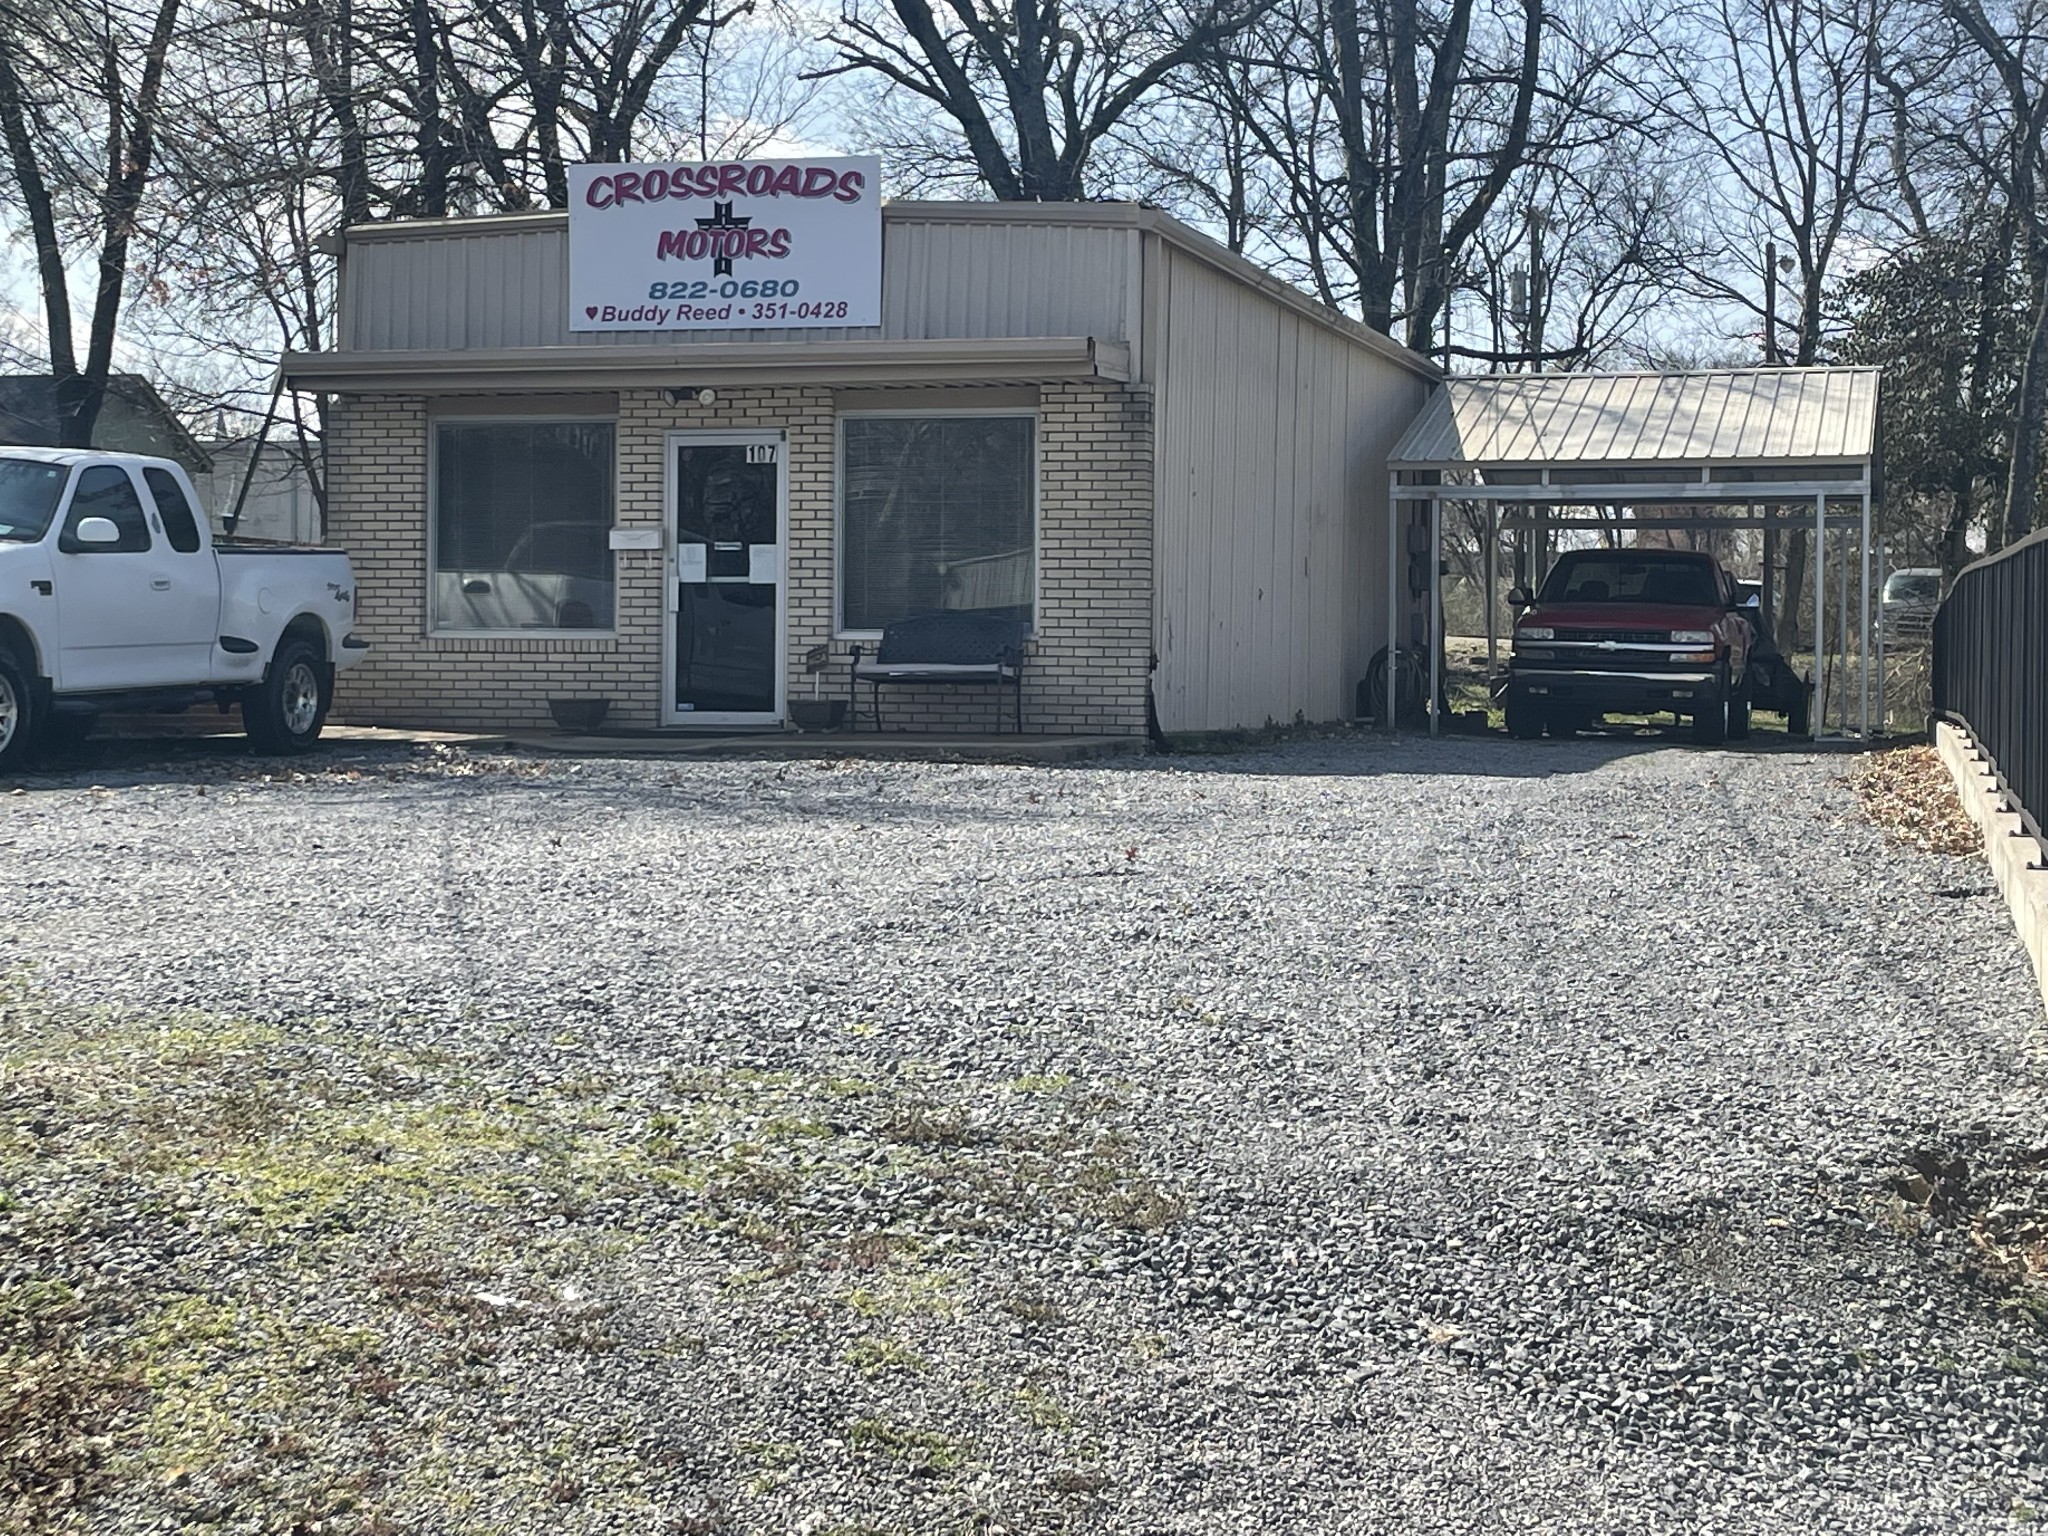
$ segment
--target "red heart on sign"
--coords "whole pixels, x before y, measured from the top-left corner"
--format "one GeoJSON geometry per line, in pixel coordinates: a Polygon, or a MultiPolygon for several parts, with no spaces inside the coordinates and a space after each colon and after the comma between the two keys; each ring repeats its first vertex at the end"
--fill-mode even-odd
{"type": "Polygon", "coordinates": [[[597,306],[586,306],[586,317],[594,319],[598,312],[597,306]]]}

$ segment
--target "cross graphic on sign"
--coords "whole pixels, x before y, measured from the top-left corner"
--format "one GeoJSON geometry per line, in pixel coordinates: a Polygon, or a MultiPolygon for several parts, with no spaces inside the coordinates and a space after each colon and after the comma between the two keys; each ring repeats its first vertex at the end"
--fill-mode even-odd
{"type": "MultiPolygon", "coordinates": [[[[715,230],[744,230],[752,223],[751,217],[735,218],[732,212],[732,202],[714,202],[714,218],[694,220],[698,229],[715,230]]],[[[714,260],[714,276],[732,275],[733,270],[732,256],[728,252],[733,248],[721,239],[719,246],[721,253],[714,260]]]]}

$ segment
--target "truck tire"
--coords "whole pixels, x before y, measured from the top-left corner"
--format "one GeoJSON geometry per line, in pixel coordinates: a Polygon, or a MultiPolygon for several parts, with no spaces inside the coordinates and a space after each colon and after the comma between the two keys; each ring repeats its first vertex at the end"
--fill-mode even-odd
{"type": "Polygon", "coordinates": [[[1536,740],[1542,735],[1545,723],[1545,712],[1526,692],[1511,687],[1506,691],[1505,714],[1506,729],[1511,737],[1518,740],[1536,740]]]}
{"type": "Polygon", "coordinates": [[[37,726],[37,695],[25,669],[11,651],[0,649],[0,773],[17,771],[23,766],[30,752],[37,726]]]}
{"type": "Polygon", "coordinates": [[[1752,701],[1747,685],[1743,692],[1727,701],[1726,736],[1729,741],[1747,741],[1751,735],[1751,721],[1752,701]]]}
{"type": "Polygon", "coordinates": [[[331,692],[327,663],[313,644],[302,639],[288,638],[281,643],[263,679],[243,693],[242,706],[245,730],[252,745],[259,752],[277,755],[296,755],[313,749],[324,725],[331,692]]]}
{"type": "Polygon", "coordinates": [[[1717,686],[1710,698],[1695,698],[1692,716],[1692,741],[1698,745],[1709,746],[1721,744],[1728,736],[1729,710],[1726,689],[1717,686]]]}

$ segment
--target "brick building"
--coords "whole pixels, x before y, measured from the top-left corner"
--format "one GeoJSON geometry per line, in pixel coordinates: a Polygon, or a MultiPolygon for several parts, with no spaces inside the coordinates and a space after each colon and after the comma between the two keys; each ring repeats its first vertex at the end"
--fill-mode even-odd
{"type": "MultiPolygon", "coordinates": [[[[610,724],[631,728],[774,727],[812,689],[804,654],[828,644],[827,695],[846,696],[845,653],[893,619],[931,610],[989,611],[1029,623],[1025,728],[1060,733],[1142,733],[1149,688],[1169,732],[1344,717],[1386,619],[1386,458],[1437,376],[1431,363],[1319,305],[1174,220],[1135,205],[889,204],[883,208],[881,326],[689,333],[572,331],[567,312],[566,214],[384,224],[346,232],[335,351],[287,357],[288,383],[328,394],[328,535],[355,558],[369,659],[343,676],[335,712],[349,721],[498,728],[545,725],[551,698],[607,698],[610,724]]],[[[890,727],[987,729],[987,694],[946,688],[886,699],[890,727]]]]}

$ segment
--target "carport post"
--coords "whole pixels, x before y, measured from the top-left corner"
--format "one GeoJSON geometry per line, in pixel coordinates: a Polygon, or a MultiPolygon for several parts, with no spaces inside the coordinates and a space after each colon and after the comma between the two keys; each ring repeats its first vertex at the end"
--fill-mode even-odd
{"type": "MultiPolygon", "coordinates": [[[[1874,630],[1877,673],[1876,688],[1878,707],[1878,732],[1882,734],[1888,732],[1888,699],[1886,665],[1886,643],[1881,608],[1874,630]]],[[[1887,549],[1884,539],[1880,534],[1874,552],[1874,573],[1879,580],[1880,592],[1887,565],[1887,549]]]]}
{"type": "Polygon", "coordinates": [[[1400,584],[1399,579],[1401,524],[1405,516],[1405,505],[1398,497],[1400,478],[1397,471],[1390,473],[1388,508],[1388,545],[1386,645],[1381,729],[1391,735],[1396,732],[1396,662],[1400,584]]]}
{"type": "Polygon", "coordinates": [[[1861,698],[1860,715],[1860,733],[1866,745],[1870,739],[1871,603],[1870,580],[1871,548],[1871,500],[1867,489],[1861,496],[1861,536],[1859,546],[1861,557],[1861,637],[1859,642],[1861,698]]]}
{"type": "Polygon", "coordinates": [[[1491,689],[1497,666],[1497,628],[1495,610],[1495,587],[1497,579],[1497,529],[1498,503],[1490,500],[1485,503],[1486,542],[1483,563],[1483,596],[1487,646],[1487,677],[1488,701],[1490,706],[1491,689]]]}
{"type": "Polygon", "coordinates": [[[1443,579],[1442,574],[1442,498],[1434,495],[1430,500],[1430,564],[1429,583],[1431,596],[1429,613],[1430,689],[1428,704],[1429,733],[1434,739],[1440,732],[1439,706],[1445,625],[1442,616],[1443,579]]]}
{"type": "Polygon", "coordinates": [[[1813,647],[1813,680],[1816,686],[1812,717],[1816,739],[1826,736],[1826,671],[1824,665],[1824,651],[1827,644],[1825,621],[1825,590],[1824,571],[1826,494],[1820,491],[1815,497],[1815,535],[1812,565],[1813,603],[1812,641],[1813,647]]]}
{"type": "Polygon", "coordinates": [[[1849,530],[1841,529],[1841,571],[1835,580],[1835,607],[1842,612],[1835,622],[1835,629],[1841,630],[1841,734],[1849,734],[1849,530]]]}

